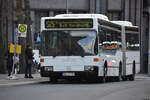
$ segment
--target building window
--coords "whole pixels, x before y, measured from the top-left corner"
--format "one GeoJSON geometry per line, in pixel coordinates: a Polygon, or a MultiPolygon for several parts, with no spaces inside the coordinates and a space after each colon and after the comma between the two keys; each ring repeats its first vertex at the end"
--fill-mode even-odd
{"type": "Polygon", "coordinates": [[[150,6],[150,0],[143,0],[143,7],[145,7],[150,6]]]}
{"type": "Polygon", "coordinates": [[[74,14],[79,14],[84,13],[88,13],[88,11],[75,10],[70,11],[74,14]]]}

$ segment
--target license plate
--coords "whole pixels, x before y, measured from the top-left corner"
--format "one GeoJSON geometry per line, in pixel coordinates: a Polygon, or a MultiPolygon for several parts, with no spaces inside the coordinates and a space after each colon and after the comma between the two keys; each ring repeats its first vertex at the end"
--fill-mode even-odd
{"type": "Polygon", "coordinates": [[[61,76],[75,76],[75,73],[71,72],[72,73],[65,72],[61,74],[63,75],[61,76]]]}

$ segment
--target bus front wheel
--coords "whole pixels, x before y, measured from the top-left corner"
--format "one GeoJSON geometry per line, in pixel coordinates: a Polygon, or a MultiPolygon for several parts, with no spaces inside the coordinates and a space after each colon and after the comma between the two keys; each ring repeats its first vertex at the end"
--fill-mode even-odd
{"type": "Polygon", "coordinates": [[[57,78],[55,77],[48,77],[50,78],[50,82],[55,83],[57,82],[57,78]]]}

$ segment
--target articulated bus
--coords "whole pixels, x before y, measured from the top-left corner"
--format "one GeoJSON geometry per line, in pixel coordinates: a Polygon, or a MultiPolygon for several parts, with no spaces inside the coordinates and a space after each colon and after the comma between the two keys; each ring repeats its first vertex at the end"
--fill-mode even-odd
{"type": "Polygon", "coordinates": [[[116,79],[119,81],[120,79],[125,80],[134,80],[134,74],[135,76],[137,66],[139,66],[139,46],[138,27],[132,25],[124,24],[128,22],[118,21],[110,21],[106,16],[99,14],[61,14],[54,17],[41,17],[41,51],[40,49],[41,56],[40,60],[41,68],[41,77],[50,77],[51,82],[55,82],[59,79],[74,79],[78,78],[81,79],[85,79],[89,81],[95,81],[100,80],[104,82],[107,78],[111,77],[116,79]]]}
{"type": "MultiPolygon", "coordinates": [[[[100,58],[103,58],[105,62],[104,63],[104,68],[102,72],[101,71],[101,75],[103,74],[107,77],[113,77],[117,79],[118,80],[122,79],[123,80],[134,80],[135,74],[139,72],[140,70],[140,62],[139,37],[139,30],[137,26],[133,26],[131,22],[125,21],[109,21],[111,22],[99,20],[99,54],[100,58]]],[[[103,63],[102,64],[103,66],[103,63]]]]}

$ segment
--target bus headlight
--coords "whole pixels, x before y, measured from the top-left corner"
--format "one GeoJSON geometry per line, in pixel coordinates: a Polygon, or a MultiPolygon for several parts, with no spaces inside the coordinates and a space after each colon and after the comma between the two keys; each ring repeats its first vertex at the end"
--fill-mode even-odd
{"type": "Polygon", "coordinates": [[[46,66],[44,67],[45,71],[53,71],[53,66],[46,66]]]}
{"type": "Polygon", "coordinates": [[[94,67],[92,66],[85,66],[84,69],[86,71],[93,71],[94,69],[94,67]]]}

